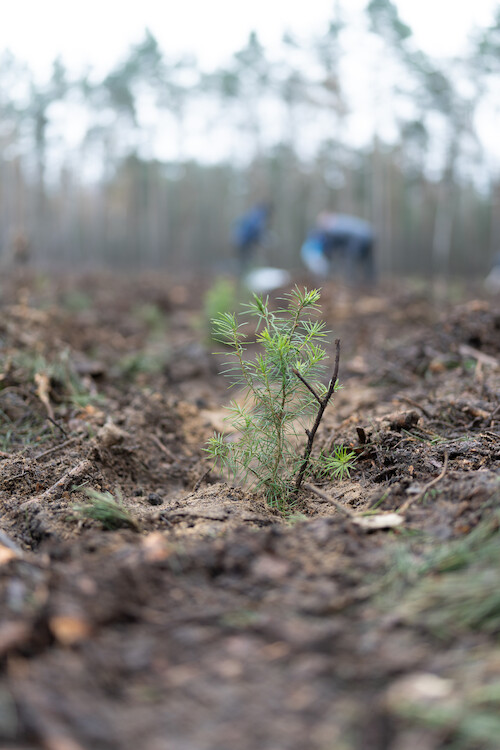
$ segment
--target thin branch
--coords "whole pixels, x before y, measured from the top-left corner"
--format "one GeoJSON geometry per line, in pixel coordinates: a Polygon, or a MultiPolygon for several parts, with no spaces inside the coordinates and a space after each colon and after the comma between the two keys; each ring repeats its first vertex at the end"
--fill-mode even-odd
{"type": "Polygon", "coordinates": [[[54,418],[47,414],[46,419],[52,423],[57,429],[59,429],[62,434],[67,438],[68,438],[68,434],[64,429],[54,418]]]}
{"type": "Polygon", "coordinates": [[[164,453],[170,461],[174,462],[176,459],[172,452],[166,447],[156,435],[150,434],[148,436],[151,441],[164,453]]]}
{"type": "Polygon", "coordinates": [[[397,512],[400,513],[404,513],[408,509],[410,505],[424,497],[424,496],[430,488],[439,482],[445,475],[447,470],[448,464],[448,454],[446,451],[444,454],[444,460],[443,467],[439,475],[425,485],[421,491],[413,497],[409,497],[399,508],[397,512]]]}
{"type": "Polygon", "coordinates": [[[321,406],[322,401],[321,399],[315,390],[305,379],[299,372],[297,369],[293,368],[292,367],[292,371],[301,381],[308,389],[312,394],[321,406]]]}
{"type": "Polygon", "coordinates": [[[424,408],[419,402],[413,399],[406,396],[399,396],[398,401],[407,403],[415,408],[419,409],[428,419],[432,419],[432,416],[429,411],[424,408]]]}
{"type": "Polygon", "coordinates": [[[39,460],[44,457],[51,454],[56,452],[72,444],[78,440],[78,436],[74,436],[69,438],[61,443],[35,456],[35,460],[39,460]]]}
{"type": "Polygon", "coordinates": [[[211,472],[211,467],[204,472],[204,473],[196,482],[193,488],[193,494],[197,492],[203,482],[207,479],[211,472]]]}
{"type": "Polygon", "coordinates": [[[311,430],[307,432],[308,440],[304,454],[303,462],[297,476],[295,487],[295,494],[299,492],[309,462],[315,436],[327,405],[334,392],[338,376],[340,353],[340,339],[335,340],[336,354],[334,368],[328,391],[320,403],[315,422],[311,430]]]}
{"type": "Polygon", "coordinates": [[[309,483],[304,483],[304,488],[313,493],[326,502],[331,504],[344,515],[350,518],[354,517],[358,515],[349,508],[343,505],[330,495],[309,483]]]}
{"type": "Polygon", "coordinates": [[[90,460],[82,459],[78,464],[68,471],[58,480],[41,494],[37,496],[37,500],[48,499],[58,491],[65,489],[75,480],[80,479],[87,474],[91,472],[93,466],[90,460]]]}

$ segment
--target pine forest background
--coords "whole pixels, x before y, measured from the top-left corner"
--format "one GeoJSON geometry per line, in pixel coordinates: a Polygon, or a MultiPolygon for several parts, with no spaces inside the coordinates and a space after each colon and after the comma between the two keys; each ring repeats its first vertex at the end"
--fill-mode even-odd
{"type": "Polygon", "coordinates": [[[500,247],[500,173],[477,131],[481,113],[498,111],[498,74],[500,70],[500,7],[494,25],[471,33],[468,53],[460,59],[433,60],[416,46],[412,32],[389,0],[372,0],[354,26],[338,2],[323,35],[313,39],[284,38],[280,51],[267,52],[255,32],[220,70],[201,70],[194,56],[171,58],[149,31],[107,75],[97,77],[91,69],[76,77],[56,58],[50,79],[40,81],[23,62],[6,51],[0,56],[0,263],[29,247],[30,260],[35,266],[86,269],[104,266],[204,272],[228,269],[233,261],[230,234],[234,219],[255,201],[270,198],[274,205],[272,242],[261,250],[261,262],[288,268],[300,267],[299,248],[317,213],[326,208],[356,214],[373,221],[377,231],[378,263],[383,274],[479,276],[487,272],[500,247]],[[364,48],[368,63],[355,64],[356,49],[364,48]]]}

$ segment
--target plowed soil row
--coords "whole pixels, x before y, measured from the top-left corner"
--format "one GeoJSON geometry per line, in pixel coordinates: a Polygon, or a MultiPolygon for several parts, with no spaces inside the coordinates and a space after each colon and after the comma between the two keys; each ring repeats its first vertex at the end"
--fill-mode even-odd
{"type": "Polygon", "coordinates": [[[233,486],[209,466],[203,447],[214,429],[220,429],[230,395],[203,318],[203,284],[160,277],[131,279],[102,276],[56,279],[32,273],[1,279],[0,304],[0,741],[1,747],[58,750],[434,750],[439,748],[494,749],[500,735],[500,595],[500,515],[500,303],[484,296],[439,304],[405,286],[361,295],[329,282],[322,291],[323,318],[342,343],[340,377],[343,387],[328,409],[318,435],[318,450],[344,444],[358,457],[350,478],[315,483],[326,497],[304,490],[291,512],[280,514],[249,487],[233,486]],[[89,490],[114,496],[127,514],[116,529],[84,515],[89,490]],[[376,516],[382,527],[371,531],[356,521],[376,516]]]}

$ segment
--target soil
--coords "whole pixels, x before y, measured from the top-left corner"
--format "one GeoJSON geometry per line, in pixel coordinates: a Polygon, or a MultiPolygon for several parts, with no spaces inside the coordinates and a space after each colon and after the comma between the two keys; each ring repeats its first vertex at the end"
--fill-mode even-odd
{"type": "MultiPolygon", "coordinates": [[[[322,316],[335,338],[341,338],[340,380],[343,386],[328,407],[317,435],[316,450],[344,446],[358,455],[350,477],[312,482],[323,494],[304,488],[290,512],[280,514],[250,487],[234,486],[212,469],[203,448],[208,437],[224,425],[225,407],[232,396],[203,321],[202,301],[207,282],[143,275],[132,280],[105,274],[59,278],[22,271],[0,280],[0,745],[4,748],[62,750],[421,750],[499,747],[500,625],[462,624],[460,607],[443,630],[432,626],[434,614],[447,612],[448,598],[420,608],[406,605],[423,578],[421,561],[465,549],[480,557],[484,527],[496,533],[500,500],[500,301],[483,293],[441,303],[405,283],[361,295],[330,281],[322,290],[322,316]],[[89,489],[114,496],[128,514],[116,529],[84,515],[89,489]],[[366,528],[358,520],[375,517],[381,528],[366,528]]],[[[445,581],[444,565],[431,569],[427,582],[445,581]]],[[[498,566],[489,572],[497,589],[498,566]]]]}

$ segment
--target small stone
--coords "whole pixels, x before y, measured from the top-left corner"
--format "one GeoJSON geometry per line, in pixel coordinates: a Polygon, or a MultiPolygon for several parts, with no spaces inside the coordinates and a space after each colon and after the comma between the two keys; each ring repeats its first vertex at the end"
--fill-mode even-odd
{"type": "Polygon", "coordinates": [[[154,506],[161,505],[163,501],[163,499],[156,493],[153,492],[148,494],[147,500],[149,504],[154,506]]]}
{"type": "Polygon", "coordinates": [[[100,446],[104,448],[110,448],[129,437],[128,433],[118,427],[109,419],[101,429],[97,433],[96,437],[100,446]]]}

